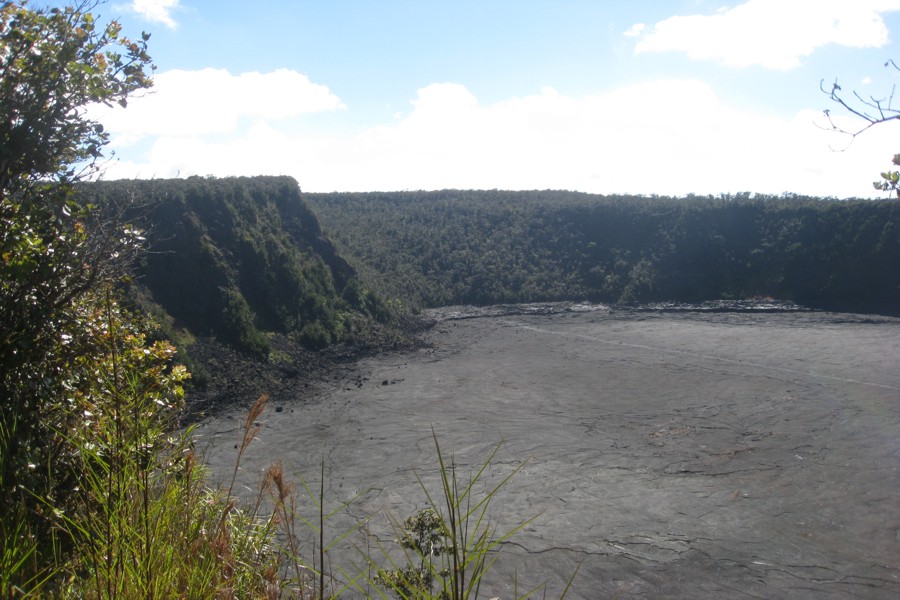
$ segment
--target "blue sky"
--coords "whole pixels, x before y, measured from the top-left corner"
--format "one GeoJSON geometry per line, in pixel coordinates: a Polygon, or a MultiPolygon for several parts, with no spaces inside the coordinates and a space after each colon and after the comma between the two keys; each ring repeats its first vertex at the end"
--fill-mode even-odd
{"type": "MultiPolygon", "coordinates": [[[[94,11],[104,19],[117,18],[129,32],[151,31],[150,52],[157,67],[155,91],[130,103],[128,110],[97,108],[90,112],[111,131],[114,155],[105,178],[278,174],[293,175],[305,191],[357,191],[459,188],[566,189],[600,193],[713,194],[746,191],[778,194],[785,192],[837,197],[876,196],[870,185],[900,149],[895,122],[871,130],[855,139],[822,130],[824,108],[836,109],[819,90],[820,80],[880,98],[889,95],[900,74],[882,65],[900,54],[893,40],[900,35],[900,0],[676,0],[672,1],[534,0],[256,0],[252,3],[227,0],[111,0],[94,11]]],[[[841,120],[849,130],[858,124],[841,120]]]]}

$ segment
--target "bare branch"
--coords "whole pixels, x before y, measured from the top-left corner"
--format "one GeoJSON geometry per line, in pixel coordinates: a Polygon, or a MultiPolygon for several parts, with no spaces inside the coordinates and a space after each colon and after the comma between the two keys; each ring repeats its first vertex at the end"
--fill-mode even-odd
{"type": "MultiPolygon", "coordinates": [[[[894,100],[896,92],[896,85],[892,86],[890,94],[884,98],[877,98],[873,96],[865,98],[856,91],[852,91],[852,96],[856,100],[847,100],[841,87],[836,80],[828,90],[823,78],[820,82],[820,91],[849,114],[864,121],[858,128],[850,129],[838,125],[834,122],[830,109],[825,109],[823,113],[828,122],[828,126],[822,126],[817,124],[820,128],[835,131],[855,138],[872,127],[884,123],[895,120],[900,120],[900,108],[894,108],[894,100]]],[[[895,70],[900,71],[900,66],[892,59],[885,63],[885,67],[892,66],[895,70]]]]}

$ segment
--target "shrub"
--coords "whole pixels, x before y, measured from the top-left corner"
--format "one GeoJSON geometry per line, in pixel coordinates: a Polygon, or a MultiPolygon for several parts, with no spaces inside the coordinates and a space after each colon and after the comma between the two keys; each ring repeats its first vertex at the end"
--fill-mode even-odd
{"type": "MultiPolygon", "coordinates": [[[[419,482],[427,498],[428,507],[394,526],[400,533],[397,542],[405,556],[406,564],[398,564],[385,552],[390,568],[377,568],[373,583],[392,593],[400,600],[467,600],[477,598],[484,579],[499,556],[500,545],[535,520],[535,516],[505,531],[500,531],[489,510],[499,493],[526,463],[521,463],[495,485],[485,490],[479,490],[484,473],[493,462],[502,444],[498,444],[467,481],[459,479],[454,456],[447,458],[441,449],[437,435],[432,432],[439,465],[440,494],[432,494],[420,477],[419,482]]],[[[517,599],[528,598],[544,588],[543,583],[519,595],[515,594],[517,599]]],[[[560,597],[565,598],[568,585],[560,597]]]]}

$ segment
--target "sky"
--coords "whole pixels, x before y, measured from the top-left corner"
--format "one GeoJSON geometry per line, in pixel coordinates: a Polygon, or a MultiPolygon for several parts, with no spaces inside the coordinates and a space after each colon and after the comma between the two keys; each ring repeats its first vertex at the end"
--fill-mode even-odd
{"type": "Polygon", "coordinates": [[[251,175],[291,175],[307,192],[461,189],[556,189],[608,194],[713,195],[743,192],[845,197],[884,197],[871,186],[900,150],[898,122],[886,123],[855,137],[828,130],[827,108],[836,124],[851,132],[862,127],[822,92],[837,82],[845,93],[888,101],[900,72],[884,63],[900,57],[900,0],[253,0],[109,0],[93,11],[103,20],[117,19],[131,36],[150,31],[149,51],[156,66],[153,91],[131,100],[127,108],[90,107],[89,115],[103,123],[110,135],[105,179],[251,175]]]}

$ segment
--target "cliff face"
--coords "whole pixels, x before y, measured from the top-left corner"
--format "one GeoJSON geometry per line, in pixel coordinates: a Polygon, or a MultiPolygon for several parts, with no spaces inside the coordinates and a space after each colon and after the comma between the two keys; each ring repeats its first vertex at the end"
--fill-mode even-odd
{"type": "Polygon", "coordinates": [[[348,337],[361,319],[384,319],[388,316],[381,302],[361,285],[352,267],[337,253],[332,243],[323,234],[316,217],[302,198],[296,181],[288,177],[265,177],[217,179],[194,177],[184,180],[123,181],[99,183],[85,188],[86,199],[102,206],[129,201],[128,219],[146,231],[147,249],[135,267],[136,280],[150,300],[183,327],[198,335],[213,335],[248,352],[268,353],[267,331],[294,335],[308,347],[322,347],[348,337]]]}

